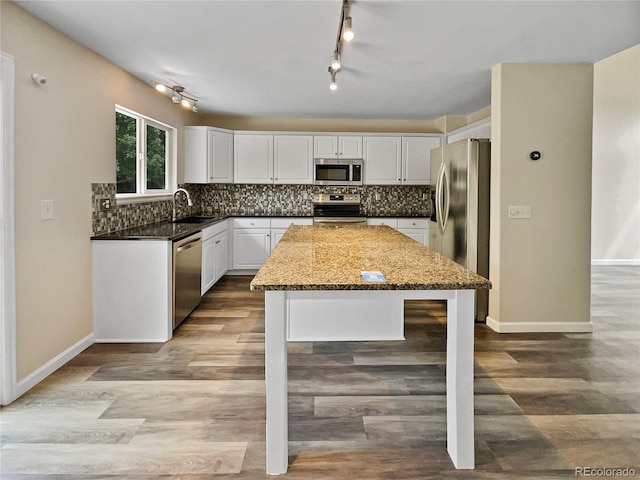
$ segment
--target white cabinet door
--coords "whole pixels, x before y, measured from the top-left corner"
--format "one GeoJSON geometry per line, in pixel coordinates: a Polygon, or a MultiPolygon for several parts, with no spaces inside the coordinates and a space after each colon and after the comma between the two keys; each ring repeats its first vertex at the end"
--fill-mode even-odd
{"type": "Polygon", "coordinates": [[[338,136],[338,157],[346,159],[358,159],[362,158],[363,154],[363,137],[359,136],[338,136]]]}
{"type": "Polygon", "coordinates": [[[313,183],[313,136],[291,135],[277,135],[273,137],[274,153],[274,183],[279,184],[309,184],[313,183]]]}
{"type": "Polygon", "coordinates": [[[224,275],[228,269],[228,235],[227,231],[224,231],[215,236],[212,240],[215,247],[214,251],[215,263],[215,281],[219,280],[224,275]]]}
{"type": "Polygon", "coordinates": [[[273,135],[238,135],[234,136],[234,177],[236,183],[273,183],[273,135]]]}
{"type": "Polygon", "coordinates": [[[428,185],[430,182],[430,153],[432,149],[440,146],[440,138],[436,137],[402,137],[402,184],[419,184],[428,185]]]}
{"type": "Polygon", "coordinates": [[[371,185],[395,185],[401,183],[401,137],[377,136],[363,137],[364,182],[364,184],[371,185]]]}
{"type": "Polygon", "coordinates": [[[271,249],[272,251],[285,233],[287,229],[271,229],[271,249]]]}
{"type": "Polygon", "coordinates": [[[207,127],[185,127],[184,132],[184,141],[185,147],[184,156],[184,181],[187,183],[208,183],[209,179],[208,168],[208,131],[207,127]]]}
{"type": "Polygon", "coordinates": [[[314,158],[337,158],[338,152],[338,140],[337,136],[314,136],[314,158]]]}
{"type": "Polygon", "coordinates": [[[220,131],[207,127],[185,127],[185,171],[184,175],[186,183],[233,183],[233,134],[220,131]]]}
{"type": "Polygon", "coordinates": [[[208,182],[213,183],[233,183],[233,135],[215,131],[208,131],[208,182]]]}
{"type": "Polygon", "coordinates": [[[202,268],[201,293],[203,296],[216,281],[215,268],[215,243],[213,238],[203,242],[202,249],[202,268]]]}
{"type": "Polygon", "coordinates": [[[270,241],[270,229],[241,229],[234,230],[233,239],[233,249],[234,269],[259,269],[266,261],[269,255],[271,246],[270,241]]]}
{"type": "Polygon", "coordinates": [[[322,135],[324,136],[314,136],[314,158],[333,158],[356,159],[362,158],[363,152],[363,137],[350,135],[341,136],[322,135]]]}

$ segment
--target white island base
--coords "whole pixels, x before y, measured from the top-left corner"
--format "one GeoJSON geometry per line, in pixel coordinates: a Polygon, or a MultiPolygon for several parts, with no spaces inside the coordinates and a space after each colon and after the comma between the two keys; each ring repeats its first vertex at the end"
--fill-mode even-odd
{"type": "Polygon", "coordinates": [[[474,461],[473,353],[474,347],[474,290],[266,290],[265,295],[265,363],[266,387],[266,473],[273,475],[286,474],[288,466],[287,341],[357,341],[404,340],[404,300],[447,300],[447,347],[446,370],[447,420],[447,449],[455,467],[459,469],[474,469],[474,461]]]}

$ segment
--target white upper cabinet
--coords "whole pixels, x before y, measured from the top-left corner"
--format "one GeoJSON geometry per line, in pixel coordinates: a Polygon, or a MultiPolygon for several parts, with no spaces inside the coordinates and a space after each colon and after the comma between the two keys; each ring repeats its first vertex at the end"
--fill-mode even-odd
{"type": "Polygon", "coordinates": [[[274,150],[274,183],[281,184],[309,184],[313,183],[313,137],[302,135],[275,135],[273,140],[274,150]]]}
{"type": "Polygon", "coordinates": [[[410,136],[400,137],[379,135],[381,136],[363,136],[364,184],[373,185],[394,185],[407,184],[428,185],[430,178],[430,150],[440,146],[441,140],[439,136],[410,136]]]}
{"type": "Polygon", "coordinates": [[[363,157],[363,137],[359,136],[338,136],[338,157],[348,159],[359,159],[363,157]]]}
{"type": "Polygon", "coordinates": [[[273,135],[255,134],[250,134],[246,135],[235,135],[234,140],[234,177],[236,183],[273,183],[273,135]]]}
{"type": "Polygon", "coordinates": [[[363,136],[338,136],[324,135],[322,136],[314,136],[314,152],[313,156],[316,158],[331,158],[358,159],[362,158],[363,152],[363,136]]]}
{"type": "Polygon", "coordinates": [[[233,134],[208,127],[185,127],[185,174],[184,182],[189,183],[233,183],[233,134]]]}
{"type": "Polygon", "coordinates": [[[402,184],[421,184],[428,185],[430,182],[430,153],[432,149],[439,147],[441,142],[439,137],[402,137],[402,184]]]}
{"type": "Polygon", "coordinates": [[[401,137],[385,136],[367,136],[363,138],[364,184],[375,185],[396,185],[401,183],[401,137]]]}

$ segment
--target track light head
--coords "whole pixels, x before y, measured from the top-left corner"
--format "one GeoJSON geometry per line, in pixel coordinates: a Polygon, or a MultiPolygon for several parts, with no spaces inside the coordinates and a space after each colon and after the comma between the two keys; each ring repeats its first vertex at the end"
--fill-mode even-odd
{"type": "Polygon", "coordinates": [[[171,98],[173,103],[176,104],[180,103],[180,96],[178,94],[174,93],[171,98]]]}
{"type": "Polygon", "coordinates": [[[335,51],[332,57],[331,66],[331,70],[332,68],[335,72],[341,68],[341,60],[340,55],[341,54],[336,51],[335,51]]]}
{"type": "Polygon", "coordinates": [[[352,41],[354,37],[354,33],[352,29],[352,20],[351,16],[347,16],[344,21],[343,25],[343,29],[342,38],[344,41],[348,42],[352,41]]]}
{"type": "Polygon", "coordinates": [[[330,85],[329,87],[331,91],[333,91],[337,90],[336,75],[335,71],[331,73],[331,78],[330,85]]]}

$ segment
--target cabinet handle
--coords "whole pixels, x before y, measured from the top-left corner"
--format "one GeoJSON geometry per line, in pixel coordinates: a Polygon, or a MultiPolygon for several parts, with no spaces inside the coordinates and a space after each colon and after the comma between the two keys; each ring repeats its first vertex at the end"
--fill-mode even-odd
{"type": "Polygon", "coordinates": [[[220,242],[220,240],[219,240],[215,242],[215,244],[219,244],[220,242]]]}
{"type": "Polygon", "coordinates": [[[415,226],[417,224],[415,222],[411,222],[413,223],[411,224],[415,226]]]}
{"type": "Polygon", "coordinates": [[[270,235],[268,234],[265,236],[270,237],[270,235]]]}

